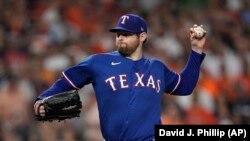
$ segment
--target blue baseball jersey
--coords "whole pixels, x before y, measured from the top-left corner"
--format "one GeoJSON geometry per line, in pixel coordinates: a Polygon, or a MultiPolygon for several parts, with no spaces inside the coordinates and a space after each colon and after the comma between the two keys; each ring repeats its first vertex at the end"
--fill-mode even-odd
{"type": "MultiPolygon", "coordinates": [[[[105,140],[110,141],[114,140],[125,141],[133,140],[136,141],[152,139],[154,138],[154,126],[161,123],[160,119],[161,115],[162,98],[164,93],[170,93],[178,95],[182,95],[190,94],[194,88],[199,76],[199,67],[205,55],[196,53],[197,52],[192,51],[188,62],[182,74],[178,74],[172,71],[161,61],[153,58],[147,58],[143,56],[140,60],[134,61],[121,55],[116,51],[108,53],[97,54],[87,57],[84,61],[77,65],[69,68],[63,72],[63,76],[72,89],[80,89],[86,85],[92,83],[96,96],[98,106],[100,123],[102,134],[105,140]]],[[[47,91],[47,92],[41,95],[40,98],[45,97],[52,94],[47,91]]]]}

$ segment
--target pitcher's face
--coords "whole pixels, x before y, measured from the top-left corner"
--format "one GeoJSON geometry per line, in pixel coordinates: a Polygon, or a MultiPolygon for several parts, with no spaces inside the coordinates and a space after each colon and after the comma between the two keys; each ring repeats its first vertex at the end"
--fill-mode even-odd
{"type": "Polygon", "coordinates": [[[116,33],[116,45],[118,52],[122,54],[122,55],[126,57],[129,56],[134,53],[139,46],[140,44],[139,36],[137,34],[129,32],[128,32],[121,31],[116,33]]]}

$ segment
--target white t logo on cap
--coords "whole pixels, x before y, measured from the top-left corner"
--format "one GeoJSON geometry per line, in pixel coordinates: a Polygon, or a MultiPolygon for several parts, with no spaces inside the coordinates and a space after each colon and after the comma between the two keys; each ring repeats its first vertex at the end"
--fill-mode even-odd
{"type": "Polygon", "coordinates": [[[122,19],[121,23],[124,24],[125,24],[125,20],[129,19],[129,16],[123,16],[121,17],[122,19]]]}

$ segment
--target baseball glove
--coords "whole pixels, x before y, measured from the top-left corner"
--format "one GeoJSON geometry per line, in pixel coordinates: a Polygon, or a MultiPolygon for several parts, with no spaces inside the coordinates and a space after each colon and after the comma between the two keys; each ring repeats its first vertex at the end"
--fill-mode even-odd
{"type": "Polygon", "coordinates": [[[81,110],[82,106],[82,101],[81,103],[80,97],[77,90],[71,90],[73,91],[68,91],[64,92],[54,95],[44,98],[41,105],[43,105],[45,110],[45,116],[36,115],[36,119],[39,121],[53,121],[57,120],[59,121],[76,117],[80,117],[81,110]]]}

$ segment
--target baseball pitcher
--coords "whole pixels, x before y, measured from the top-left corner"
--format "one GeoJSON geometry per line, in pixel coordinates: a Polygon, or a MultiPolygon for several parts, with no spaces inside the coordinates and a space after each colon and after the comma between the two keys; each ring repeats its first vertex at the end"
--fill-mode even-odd
{"type": "Polygon", "coordinates": [[[147,39],[147,24],[143,18],[134,14],[125,14],[120,17],[116,27],[110,29],[110,31],[116,34],[115,42],[117,50],[112,52],[99,54],[94,54],[88,57],[78,64],[64,70],[61,77],[53,85],[38,96],[34,105],[34,111],[37,116],[45,117],[47,113],[43,104],[44,99],[60,93],[80,89],[86,85],[91,83],[94,88],[98,106],[101,131],[105,141],[142,141],[154,139],[154,126],[161,123],[160,117],[161,115],[161,104],[164,93],[175,95],[188,95],[192,93],[198,81],[200,70],[200,66],[205,56],[204,50],[204,46],[206,38],[206,32],[202,26],[193,25],[190,29],[190,40],[191,48],[189,57],[186,65],[180,73],[176,73],[169,68],[160,60],[153,58],[148,58],[143,55],[143,46],[147,39]],[[196,28],[203,29],[196,37],[196,28]]]}

